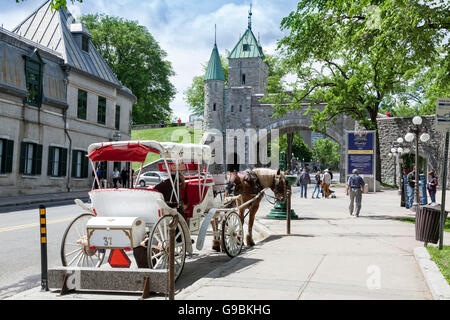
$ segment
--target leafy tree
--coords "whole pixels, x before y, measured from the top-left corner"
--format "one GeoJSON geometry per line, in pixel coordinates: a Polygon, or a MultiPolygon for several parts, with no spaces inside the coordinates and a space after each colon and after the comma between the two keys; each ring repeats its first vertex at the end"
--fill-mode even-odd
{"type": "MultiPolygon", "coordinates": [[[[301,136],[298,132],[295,132],[293,136],[292,147],[292,152],[296,158],[300,159],[301,162],[303,158],[304,162],[310,162],[313,158],[313,150],[306,144],[301,136]]],[[[280,152],[284,151],[285,153],[287,149],[287,134],[285,134],[279,137],[279,148],[280,152]]]]}
{"type": "MultiPolygon", "coordinates": [[[[203,71],[203,75],[193,76],[192,83],[184,93],[184,98],[186,102],[187,102],[192,113],[197,116],[202,116],[204,111],[204,77],[206,70],[208,62],[202,65],[203,71]]],[[[224,74],[226,80],[225,85],[227,84],[228,74],[228,61],[224,56],[220,55],[220,58],[224,74]]]]}
{"type": "Polygon", "coordinates": [[[167,55],[150,33],[144,26],[138,25],[138,22],[126,20],[122,18],[96,14],[91,14],[81,17],[82,21],[92,36],[92,42],[123,85],[130,89],[137,98],[137,102],[133,108],[132,117],[134,124],[157,123],[161,120],[170,120],[171,112],[169,105],[175,94],[175,88],[168,78],[174,74],[170,62],[165,60],[167,55]]]}
{"type": "Polygon", "coordinates": [[[313,159],[319,162],[322,168],[335,168],[339,165],[340,159],[340,145],[336,142],[329,138],[318,139],[314,142],[313,155],[313,159]]]}
{"type": "MultiPolygon", "coordinates": [[[[441,58],[440,51],[444,46],[444,60],[448,62],[448,45],[444,45],[446,35],[450,26],[448,15],[450,5],[448,1],[391,0],[380,1],[374,0],[321,0],[315,1],[303,0],[298,3],[297,9],[281,20],[281,29],[289,31],[289,35],[280,40],[278,47],[283,57],[286,70],[298,76],[291,93],[282,92],[268,97],[276,104],[275,115],[281,115],[292,109],[300,109],[305,100],[313,103],[324,102],[328,104],[321,110],[308,106],[304,114],[311,115],[313,123],[311,128],[318,132],[323,132],[328,123],[334,123],[341,114],[346,114],[354,118],[366,129],[377,130],[376,119],[382,103],[397,93],[406,91],[406,87],[417,78],[421,70],[432,67],[441,58]]],[[[379,150],[379,137],[377,132],[376,142],[377,148],[377,179],[381,181],[381,164],[379,150]]]]}
{"type": "Polygon", "coordinates": [[[418,115],[435,114],[436,100],[440,97],[448,97],[450,92],[450,60],[442,51],[441,57],[434,65],[422,71],[414,82],[405,88],[404,92],[400,92],[394,96],[390,96],[383,103],[381,107],[382,112],[391,112],[395,116],[411,116],[418,115]]]}
{"type": "MultiPolygon", "coordinates": [[[[53,10],[59,10],[60,7],[65,8],[63,9],[67,8],[67,0],[52,0],[51,2],[51,6],[53,10]]],[[[71,0],[72,4],[73,3],[76,1],[81,3],[84,1],[82,0],[71,0]]],[[[16,4],[17,3],[21,1],[26,1],[24,0],[16,0],[16,4]]]]}

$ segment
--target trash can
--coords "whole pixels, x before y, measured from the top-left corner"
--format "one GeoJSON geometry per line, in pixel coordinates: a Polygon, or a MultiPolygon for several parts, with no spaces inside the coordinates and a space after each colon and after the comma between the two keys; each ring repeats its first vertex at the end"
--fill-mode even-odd
{"type": "MultiPolygon", "coordinates": [[[[440,218],[441,206],[437,205],[433,206],[428,205],[420,207],[417,212],[415,226],[416,240],[425,242],[425,244],[430,243],[437,244],[439,240],[440,218]]],[[[447,219],[448,211],[445,211],[445,219],[447,219]]]]}

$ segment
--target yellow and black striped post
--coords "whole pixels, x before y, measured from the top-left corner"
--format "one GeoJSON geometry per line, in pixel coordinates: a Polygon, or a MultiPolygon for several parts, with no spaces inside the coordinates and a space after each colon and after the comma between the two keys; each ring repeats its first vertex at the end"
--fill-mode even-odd
{"type": "Polygon", "coordinates": [[[47,263],[47,239],[46,216],[46,209],[44,205],[39,205],[40,227],[40,231],[41,253],[41,291],[49,291],[48,285],[48,281],[47,270],[48,270],[47,263]]]}

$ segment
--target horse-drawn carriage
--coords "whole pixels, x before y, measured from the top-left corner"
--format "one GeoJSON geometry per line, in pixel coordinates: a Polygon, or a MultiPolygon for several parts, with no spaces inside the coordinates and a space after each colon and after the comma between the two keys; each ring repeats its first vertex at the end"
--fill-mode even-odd
{"type": "MultiPolygon", "coordinates": [[[[122,250],[127,251],[146,248],[146,265],[153,269],[168,269],[169,249],[169,226],[174,216],[179,216],[175,232],[175,280],[179,277],[183,269],[186,255],[193,255],[193,243],[192,236],[196,235],[196,249],[202,250],[208,227],[212,225],[214,243],[220,243],[220,247],[231,257],[237,256],[242,250],[244,239],[242,207],[249,205],[253,200],[242,201],[242,196],[225,197],[225,175],[208,175],[208,165],[211,155],[209,146],[203,145],[149,141],[127,141],[96,143],[89,146],[88,155],[95,177],[96,185],[100,187],[89,192],[91,203],[87,205],[78,199],[75,202],[86,211],[71,222],[64,234],[61,246],[61,257],[63,266],[92,267],[101,267],[107,251],[122,250]],[[93,163],[105,161],[118,162],[137,162],[142,164],[134,184],[127,188],[102,188],[93,163]],[[162,193],[157,190],[157,186],[151,186],[146,188],[138,187],[139,176],[142,172],[143,164],[149,152],[160,154],[162,160],[159,169],[168,173],[171,189],[171,198],[175,199],[174,204],[167,203],[162,193]],[[178,211],[184,202],[182,214],[178,211]],[[180,183],[184,177],[184,183],[180,183]]],[[[263,193],[265,189],[260,191],[258,197],[263,193]]]]}

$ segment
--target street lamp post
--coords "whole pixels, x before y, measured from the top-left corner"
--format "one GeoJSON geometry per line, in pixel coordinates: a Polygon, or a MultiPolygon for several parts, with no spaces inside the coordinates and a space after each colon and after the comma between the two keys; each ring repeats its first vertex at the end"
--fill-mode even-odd
{"type": "Polygon", "coordinates": [[[426,127],[422,125],[422,118],[419,116],[415,116],[412,120],[413,124],[409,126],[409,132],[405,136],[405,140],[408,142],[412,142],[415,138],[415,173],[414,202],[412,206],[412,210],[415,211],[419,208],[419,179],[418,164],[419,142],[419,138],[423,142],[427,142],[430,138],[430,136],[427,131],[428,131],[426,127]]]}
{"type": "Polygon", "coordinates": [[[390,150],[389,157],[393,157],[394,155],[394,185],[397,186],[397,174],[398,176],[399,180],[398,191],[400,195],[402,191],[402,189],[401,177],[402,173],[400,163],[400,159],[401,155],[405,153],[405,154],[410,152],[410,150],[404,143],[404,138],[400,137],[395,141],[394,141],[390,150]]]}

